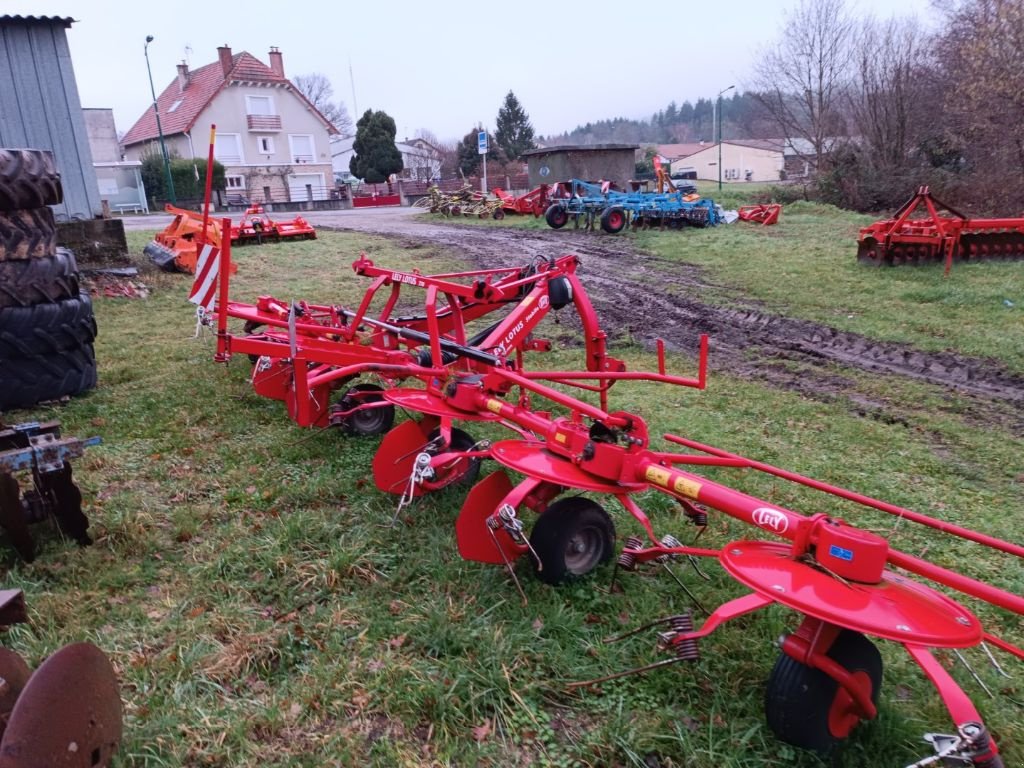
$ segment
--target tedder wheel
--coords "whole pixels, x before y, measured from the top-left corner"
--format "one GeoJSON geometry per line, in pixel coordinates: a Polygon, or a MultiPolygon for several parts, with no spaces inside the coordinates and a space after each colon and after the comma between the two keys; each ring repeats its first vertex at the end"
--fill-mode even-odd
{"type": "Polygon", "coordinates": [[[531,532],[530,542],[543,566],[537,573],[541,581],[554,585],[583,576],[612,557],[615,534],[614,524],[607,512],[597,503],[582,497],[572,497],[555,502],[539,516],[531,532]]]}
{"type": "MultiPolygon", "coordinates": [[[[437,468],[433,484],[438,484],[444,482],[448,485],[473,486],[479,476],[481,461],[479,457],[467,458],[461,457],[445,467],[437,468]],[[451,477],[455,477],[451,482],[445,482],[451,477]]],[[[457,428],[452,428],[450,450],[455,451],[471,451],[478,442],[467,433],[457,428]]],[[[433,429],[428,436],[428,441],[432,443],[440,438],[440,429],[433,429]]],[[[447,449],[431,447],[425,450],[428,454],[435,455],[443,452],[447,449]]]]}
{"type": "Polygon", "coordinates": [[[501,220],[505,218],[505,212],[502,208],[498,208],[493,212],[492,217],[495,220],[501,220]]]}
{"type": "Polygon", "coordinates": [[[600,226],[606,233],[613,234],[617,234],[625,228],[627,221],[624,210],[621,207],[613,206],[605,209],[602,213],[600,219],[600,226]]]}
{"type": "Polygon", "coordinates": [[[548,207],[545,213],[545,218],[549,226],[555,229],[561,229],[568,221],[568,213],[565,207],[557,203],[548,207]]]}
{"type": "MultiPolygon", "coordinates": [[[[799,662],[782,652],[776,663],[768,680],[765,695],[765,708],[767,723],[779,739],[795,746],[827,755],[837,744],[848,736],[861,719],[850,710],[851,698],[841,686],[824,672],[799,662]]],[[[875,645],[860,633],[843,629],[826,655],[859,678],[865,676],[870,680],[872,701],[877,702],[883,671],[882,659],[875,645]]]]}
{"type": "MultiPolygon", "coordinates": [[[[383,434],[391,429],[394,419],[395,410],[393,405],[388,405],[377,408],[358,410],[340,420],[338,424],[346,434],[357,436],[371,436],[383,434]]],[[[381,402],[383,389],[376,384],[364,383],[349,387],[337,402],[337,407],[343,412],[362,404],[381,402]]]]}

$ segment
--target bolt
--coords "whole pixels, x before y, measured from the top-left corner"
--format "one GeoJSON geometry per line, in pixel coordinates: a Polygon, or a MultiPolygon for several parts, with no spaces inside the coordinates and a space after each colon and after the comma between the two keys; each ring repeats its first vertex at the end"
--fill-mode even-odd
{"type": "Polygon", "coordinates": [[[731,551],[730,549],[730,554],[737,556],[742,555],[742,550],[738,549],[732,549],[731,551]]]}
{"type": "Polygon", "coordinates": [[[71,753],[77,753],[79,748],[77,742],[71,741],[68,745],[67,751],[71,753]]]}
{"type": "Polygon", "coordinates": [[[781,585],[775,584],[777,585],[772,585],[772,589],[773,589],[778,592],[782,593],[786,592],[786,589],[781,585]]]}
{"type": "Polygon", "coordinates": [[[896,629],[897,629],[904,632],[910,632],[911,628],[908,626],[904,624],[898,624],[900,625],[896,625],[896,629]]]}
{"type": "Polygon", "coordinates": [[[962,616],[957,616],[956,621],[962,625],[966,626],[970,624],[969,620],[966,617],[962,616]]]}

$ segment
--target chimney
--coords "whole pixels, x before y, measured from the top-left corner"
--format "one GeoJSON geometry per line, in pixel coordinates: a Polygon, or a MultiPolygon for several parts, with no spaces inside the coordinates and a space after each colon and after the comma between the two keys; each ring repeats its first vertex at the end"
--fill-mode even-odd
{"type": "Polygon", "coordinates": [[[189,84],[189,72],[187,62],[183,62],[177,65],[177,76],[179,87],[179,91],[182,92],[186,89],[189,84]]]}
{"type": "Polygon", "coordinates": [[[224,46],[218,47],[219,58],[224,76],[227,77],[230,73],[233,65],[231,48],[225,44],[224,46]]]}
{"type": "Polygon", "coordinates": [[[284,71],[282,54],[276,46],[271,46],[269,54],[270,68],[278,77],[285,78],[284,71]]]}

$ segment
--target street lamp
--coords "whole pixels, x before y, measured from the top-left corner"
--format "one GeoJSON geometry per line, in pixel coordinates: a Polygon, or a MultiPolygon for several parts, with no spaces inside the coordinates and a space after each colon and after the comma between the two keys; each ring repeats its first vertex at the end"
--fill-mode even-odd
{"type": "Polygon", "coordinates": [[[172,177],[170,169],[169,158],[164,139],[157,102],[148,55],[148,46],[155,38],[151,35],[147,35],[145,39],[144,53],[146,58],[147,68],[153,101],[153,108],[156,119],[158,133],[163,159],[167,188],[171,203],[175,206],[177,202],[172,177]]]}
{"type": "Polygon", "coordinates": [[[718,190],[722,191],[722,95],[735,87],[735,85],[731,85],[718,93],[717,99],[718,147],[718,190]]]}

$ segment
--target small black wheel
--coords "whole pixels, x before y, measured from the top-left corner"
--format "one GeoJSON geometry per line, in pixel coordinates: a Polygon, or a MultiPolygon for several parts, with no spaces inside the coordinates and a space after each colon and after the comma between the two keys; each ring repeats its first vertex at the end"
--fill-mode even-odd
{"type": "Polygon", "coordinates": [[[623,208],[616,206],[612,206],[605,209],[600,216],[600,225],[603,231],[610,234],[616,234],[622,231],[625,227],[627,223],[627,218],[623,208]]]}
{"type": "Polygon", "coordinates": [[[614,524],[607,512],[597,503],[582,497],[571,497],[556,502],[540,515],[531,532],[530,543],[540,560],[543,567],[536,572],[541,581],[555,585],[583,576],[610,559],[613,553],[615,534],[614,524]]]}
{"type": "Polygon", "coordinates": [[[549,206],[545,214],[545,219],[549,226],[555,229],[561,229],[568,221],[568,213],[565,207],[556,203],[549,206]]]}
{"type": "MultiPolygon", "coordinates": [[[[841,686],[824,672],[799,662],[782,653],[776,662],[766,686],[765,711],[768,725],[781,741],[827,756],[841,740],[846,739],[861,718],[851,710],[852,699],[841,686]]],[[[883,671],[882,659],[875,645],[860,633],[843,629],[826,655],[855,675],[867,677],[870,682],[872,702],[877,702],[883,671]]]]}
{"type": "MultiPolygon", "coordinates": [[[[462,457],[456,460],[445,467],[439,467],[432,484],[437,485],[441,484],[448,485],[471,486],[475,483],[479,475],[481,464],[481,458],[477,457],[467,458],[462,457]],[[455,479],[448,481],[453,475],[455,479]]],[[[467,433],[457,428],[451,428],[451,443],[449,448],[433,447],[440,444],[440,429],[434,429],[428,436],[428,440],[431,446],[425,450],[428,454],[435,455],[448,451],[471,451],[478,442],[467,433]]]]}
{"type": "Polygon", "coordinates": [[[499,208],[493,212],[492,217],[495,220],[501,220],[505,218],[505,211],[499,208]]]}
{"type": "MultiPolygon", "coordinates": [[[[389,404],[384,406],[356,411],[340,419],[336,422],[346,434],[357,436],[373,436],[382,434],[390,430],[394,422],[395,408],[389,404]]],[[[349,387],[337,402],[337,407],[342,411],[347,411],[361,404],[382,402],[383,398],[380,393],[384,391],[379,385],[364,383],[349,387]]]]}

